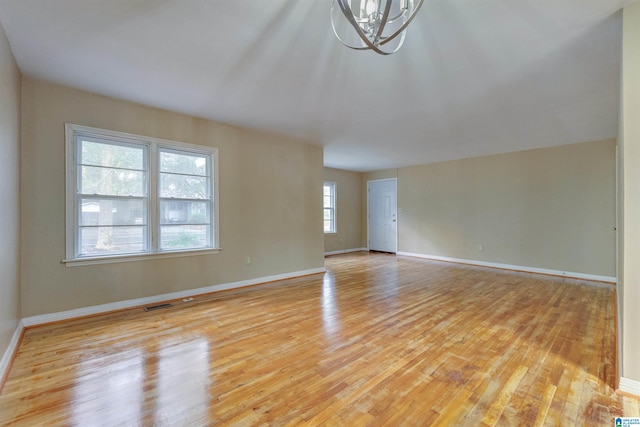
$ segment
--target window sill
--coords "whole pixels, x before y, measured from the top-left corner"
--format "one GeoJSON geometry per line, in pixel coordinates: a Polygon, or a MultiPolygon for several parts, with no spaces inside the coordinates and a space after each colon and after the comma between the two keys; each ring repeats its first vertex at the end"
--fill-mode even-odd
{"type": "Polygon", "coordinates": [[[173,258],[217,254],[223,249],[219,248],[211,248],[207,249],[203,249],[168,252],[163,252],[150,254],[130,255],[120,255],[96,257],[92,257],[69,259],[65,259],[61,261],[67,267],[71,267],[92,265],[116,263],[149,260],[156,259],[173,258]]]}

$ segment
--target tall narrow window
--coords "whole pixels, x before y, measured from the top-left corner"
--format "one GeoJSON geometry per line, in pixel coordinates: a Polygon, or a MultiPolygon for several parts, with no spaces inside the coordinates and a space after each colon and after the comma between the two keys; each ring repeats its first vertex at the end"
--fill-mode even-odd
{"type": "Polygon", "coordinates": [[[336,233],[336,182],[325,181],[323,188],[324,219],[324,233],[336,233]]]}
{"type": "Polygon", "coordinates": [[[210,249],[217,249],[216,227],[215,178],[217,149],[67,124],[67,262],[85,260],[210,249]]]}

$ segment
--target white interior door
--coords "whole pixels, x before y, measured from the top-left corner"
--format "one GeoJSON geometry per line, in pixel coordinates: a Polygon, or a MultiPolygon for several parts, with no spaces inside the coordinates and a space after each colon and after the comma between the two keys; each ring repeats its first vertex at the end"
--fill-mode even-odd
{"type": "Polygon", "coordinates": [[[383,180],[368,181],[368,228],[369,250],[396,253],[397,249],[397,197],[396,193],[397,185],[396,179],[387,179],[383,180]]]}

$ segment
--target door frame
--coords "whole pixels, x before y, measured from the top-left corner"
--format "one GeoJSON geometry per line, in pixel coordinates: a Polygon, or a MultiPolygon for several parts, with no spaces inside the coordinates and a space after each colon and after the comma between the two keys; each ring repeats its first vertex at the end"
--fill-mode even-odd
{"type": "Polygon", "coordinates": [[[398,251],[398,214],[398,208],[397,203],[398,199],[398,195],[397,176],[392,178],[388,178],[369,180],[367,182],[367,203],[366,207],[367,229],[367,250],[370,251],[370,214],[369,209],[370,205],[369,200],[370,188],[370,184],[375,182],[390,181],[394,181],[394,187],[396,206],[396,216],[395,245],[395,249],[394,254],[397,255],[398,251]]]}

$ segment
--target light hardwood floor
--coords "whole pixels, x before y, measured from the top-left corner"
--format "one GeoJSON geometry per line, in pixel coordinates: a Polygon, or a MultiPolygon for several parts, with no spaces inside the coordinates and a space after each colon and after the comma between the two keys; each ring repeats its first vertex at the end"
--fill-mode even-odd
{"type": "Polygon", "coordinates": [[[138,309],[28,329],[0,397],[0,426],[217,425],[453,425],[484,426],[569,425],[612,426],[615,415],[639,416],[639,400],[616,395],[615,290],[611,285],[503,271],[380,254],[357,253],[326,258],[328,273],[198,297],[192,302],[177,302],[170,308],[149,312],[138,309]]]}

